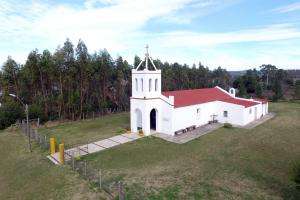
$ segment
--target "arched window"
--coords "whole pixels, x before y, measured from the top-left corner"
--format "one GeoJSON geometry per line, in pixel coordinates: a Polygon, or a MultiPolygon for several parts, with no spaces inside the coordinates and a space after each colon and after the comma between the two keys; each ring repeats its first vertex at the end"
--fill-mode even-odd
{"type": "Polygon", "coordinates": [[[158,89],[158,79],[155,79],[155,91],[159,90],[158,89]]]}
{"type": "Polygon", "coordinates": [[[152,87],[152,79],[149,79],[149,93],[151,91],[152,87]]]}
{"type": "Polygon", "coordinates": [[[136,77],[135,80],[136,91],[138,91],[138,79],[136,77]]]}
{"type": "Polygon", "coordinates": [[[141,89],[143,92],[143,78],[141,78],[141,89]]]}

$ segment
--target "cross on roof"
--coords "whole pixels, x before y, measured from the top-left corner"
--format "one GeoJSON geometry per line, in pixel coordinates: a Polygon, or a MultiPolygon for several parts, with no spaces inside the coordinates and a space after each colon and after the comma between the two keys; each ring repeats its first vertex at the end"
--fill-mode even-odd
{"type": "Polygon", "coordinates": [[[148,51],[149,47],[148,44],[145,46],[146,50],[146,56],[148,57],[149,56],[149,52],[148,51]]]}
{"type": "Polygon", "coordinates": [[[152,59],[149,55],[149,46],[148,44],[144,47],[146,48],[145,59],[144,61],[143,59],[137,67],[136,70],[138,70],[142,63],[145,62],[145,69],[149,70],[147,69],[149,69],[148,66],[148,62],[149,60],[151,64],[154,68],[154,70],[157,70],[156,66],[154,64],[152,59]]]}

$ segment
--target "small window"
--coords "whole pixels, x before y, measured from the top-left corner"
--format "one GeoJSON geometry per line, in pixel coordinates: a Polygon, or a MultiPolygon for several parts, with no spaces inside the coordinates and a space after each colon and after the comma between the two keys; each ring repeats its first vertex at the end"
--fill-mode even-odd
{"type": "Polygon", "coordinates": [[[143,79],[141,77],[141,89],[143,92],[143,79]]]}
{"type": "Polygon", "coordinates": [[[149,92],[151,92],[152,88],[152,79],[149,79],[149,92]]]}
{"type": "Polygon", "coordinates": [[[228,117],[228,111],[224,111],[223,114],[224,117],[228,117]]]}
{"type": "Polygon", "coordinates": [[[155,91],[159,90],[158,89],[158,79],[155,79],[155,91]]]}
{"type": "Polygon", "coordinates": [[[250,115],[252,113],[252,109],[250,107],[249,112],[250,115]]]}
{"type": "Polygon", "coordinates": [[[138,91],[138,79],[136,77],[135,81],[136,91],[138,91]]]}
{"type": "Polygon", "coordinates": [[[197,115],[200,115],[201,109],[199,108],[197,108],[197,115]]]}

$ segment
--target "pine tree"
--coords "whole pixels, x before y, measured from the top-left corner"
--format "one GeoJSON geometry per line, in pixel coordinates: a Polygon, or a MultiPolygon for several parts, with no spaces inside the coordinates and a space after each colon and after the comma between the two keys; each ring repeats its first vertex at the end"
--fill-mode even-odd
{"type": "Polygon", "coordinates": [[[262,88],[261,84],[258,83],[256,86],[255,91],[256,96],[260,98],[262,97],[262,88]]]}
{"type": "Polygon", "coordinates": [[[244,84],[244,80],[242,78],[239,84],[239,96],[241,97],[245,97],[247,93],[246,94],[246,89],[244,84]]]}
{"type": "Polygon", "coordinates": [[[2,86],[5,91],[10,93],[14,93],[17,95],[19,95],[19,78],[20,66],[10,57],[9,56],[7,60],[4,64],[2,68],[2,74],[3,86],[2,86]]]}
{"type": "Polygon", "coordinates": [[[276,79],[274,84],[273,89],[274,94],[273,97],[273,101],[277,101],[283,97],[282,87],[281,84],[280,80],[276,79]]]}

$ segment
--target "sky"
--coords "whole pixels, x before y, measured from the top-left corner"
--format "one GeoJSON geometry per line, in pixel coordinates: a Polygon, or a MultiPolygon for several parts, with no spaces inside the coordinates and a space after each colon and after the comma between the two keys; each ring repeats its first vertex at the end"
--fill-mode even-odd
{"type": "Polygon", "coordinates": [[[10,56],[23,65],[30,51],[37,49],[41,52],[46,48],[52,52],[68,38],[69,38],[75,46],[80,38],[86,43],[90,54],[106,48],[113,58],[121,56],[132,64],[135,55],[142,57],[147,43],[152,59],[158,58],[163,61],[185,63],[189,65],[200,62],[211,69],[221,66],[229,70],[243,70],[258,67],[263,64],[272,64],[284,69],[300,69],[300,1],[292,0],[146,0],[36,0],[29,1],[24,0],[0,0],[0,66],[10,56]]]}

